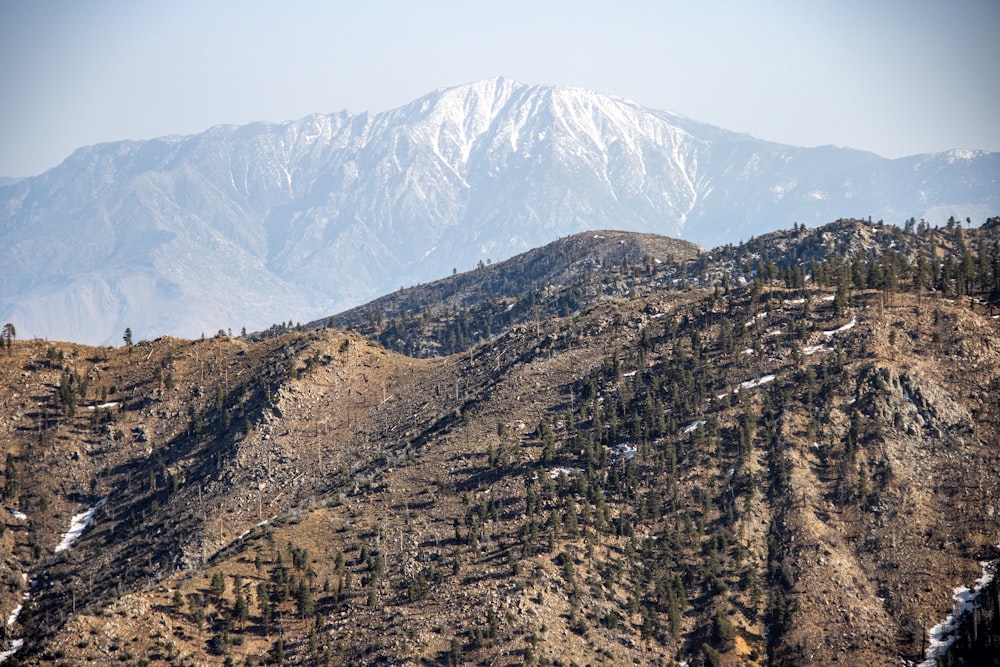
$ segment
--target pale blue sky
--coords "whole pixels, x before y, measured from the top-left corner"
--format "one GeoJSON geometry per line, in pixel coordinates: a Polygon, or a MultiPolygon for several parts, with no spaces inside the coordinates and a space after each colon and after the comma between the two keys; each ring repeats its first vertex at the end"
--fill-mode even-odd
{"type": "Polygon", "coordinates": [[[294,119],[312,113],[382,111],[402,105],[432,90],[503,74],[525,83],[573,85],[630,98],[650,108],[667,110],[765,139],[803,146],[832,144],[868,150],[890,157],[958,148],[1000,150],[1000,1],[712,0],[692,2],[496,1],[294,2],[176,0],[169,2],[0,0],[0,176],[33,176],[59,163],[79,146],[108,141],[200,132],[214,125],[294,119]]]}

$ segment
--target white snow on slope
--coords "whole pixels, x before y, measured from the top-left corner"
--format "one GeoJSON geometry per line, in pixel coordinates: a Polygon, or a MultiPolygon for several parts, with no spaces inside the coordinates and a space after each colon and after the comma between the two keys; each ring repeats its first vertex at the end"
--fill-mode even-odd
{"type": "Polygon", "coordinates": [[[954,606],[951,614],[940,623],[931,628],[928,633],[930,642],[925,654],[925,661],[920,663],[919,667],[936,667],[938,657],[943,656],[957,638],[954,634],[958,628],[963,615],[972,612],[976,598],[980,595],[982,589],[992,581],[995,573],[987,569],[987,564],[982,563],[983,573],[971,590],[964,585],[955,588],[953,594],[954,606]]]}
{"type": "Polygon", "coordinates": [[[856,317],[848,323],[836,329],[827,331],[823,331],[822,334],[827,337],[832,337],[837,334],[854,328],[857,324],[856,317]]]}
{"type": "Polygon", "coordinates": [[[637,447],[629,443],[620,443],[616,448],[614,453],[617,459],[623,459],[626,461],[631,460],[637,453],[637,447]]]}
{"type": "MultiPolygon", "coordinates": [[[[776,375],[770,374],[758,378],[742,382],[739,386],[737,391],[741,391],[758,387],[771,382],[775,379],[776,375]]],[[[724,398],[733,392],[729,392],[717,395],[718,400],[724,398]]]]}
{"type": "Polygon", "coordinates": [[[15,654],[23,647],[24,639],[19,638],[13,640],[11,643],[11,648],[0,653],[0,663],[4,662],[15,654]]]}
{"type": "Polygon", "coordinates": [[[775,379],[775,375],[772,374],[766,375],[759,378],[743,382],[739,387],[741,390],[754,388],[770,382],[775,379]]]}
{"type": "Polygon", "coordinates": [[[14,607],[10,613],[6,622],[7,627],[12,626],[17,620],[23,608],[23,604],[19,604],[15,607],[14,607]]]}
{"type": "Polygon", "coordinates": [[[706,423],[705,420],[697,420],[687,425],[681,429],[680,434],[687,434],[693,432],[697,429],[699,425],[702,425],[706,423]]]}
{"type": "Polygon", "coordinates": [[[573,477],[582,472],[580,469],[572,468],[558,467],[550,470],[548,474],[551,479],[558,479],[560,475],[564,475],[569,478],[573,477]]]}
{"type": "Polygon", "coordinates": [[[72,517],[69,530],[64,534],[60,543],[55,549],[55,553],[59,553],[68,549],[82,534],[89,525],[92,520],[96,510],[105,505],[110,497],[106,496],[99,501],[92,507],[72,517]]]}
{"type": "MultiPolygon", "coordinates": [[[[25,640],[21,638],[12,639],[10,648],[0,653],[0,663],[5,662],[22,648],[25,640]]],[[[23,608],[23,602],[12,609],[6,621],[6,628],[11,628],[17,621],[23,608]]],[[[21,573],[23,581],[27,584],[28,578],[27,573],[21,573]]],[[[28,600],[31,594],[26,591],[23,595],[23,600],[28,600]]]]}

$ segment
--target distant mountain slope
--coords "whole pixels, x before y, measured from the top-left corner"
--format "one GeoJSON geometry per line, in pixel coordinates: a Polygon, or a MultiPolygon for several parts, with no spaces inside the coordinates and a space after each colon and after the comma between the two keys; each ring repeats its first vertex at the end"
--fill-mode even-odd
{"type": "MultiPolygon", "coordinates": [[[[807,276],[819,271],[821,282],[831,284],[837,276],[829,275],[828,262],[843,259],[850,263],[836,270],[848,270],[873,288],[900,277],[887,278],[879,263],[923,266],[925,287],[957,281],[956,272],[995,258],[999,216],[977,228],[965,229],[956,222],[941,228],[912,225],[899,226],[846,218],[816,227],[797,226],[771,232],[737,245],[728,244],[707,252],[688,242],[650,234],[604,230],[573,235],[503,261],[429,283],[397,291],[359,307],[309,323],[308,327],[336,327],[352,330],[397,352],[417,357],[450,355],[467,350],[521,324],[537,327],[540,320],[577,314],[603,301],[701,287],[745,286],[756,280],[781,278],[790,289],[804,283],[807,276]],[[929,262],[950,255],[951,260],[932,273],[929,262]]],[[[991,305],[1000,304],[1000,285],[995,291],[984,285],[991,305]]]]}
{"type": "Polygon", "coordinates": [[[78,150],[56,169],[0,188],[0,321],[13,321],[25,335],[98,342],[116,342],[127,325],[139,338],[169,333],[191,336],[227,328],[259,329],[288,318],[305,320],[354,306],[403,286],[432,280],[488,259],[499,260],[566,235],[590,229],[618,228],[682,237],[707,247],[750,237],[796,221],[812,225],[847,215],[873,216],[897,223],[913,215],[941,223],[946,216],[984,218],[999,206],[1000,154],[958,151],[891,160],[851,149],[789,147],[718,129],[683,117],[581,89],[527,85],[499,78],[433,92],[401,108],[382,113],[316,115],[284,123],[217,127],[195,136],[98,145],[78,150]]]}
{"type": "Polygon", "coordinates": [[[508,260],[389,294],[365,305],[309,324],[351,329],[394,350],[413,356],[454,354],[495,336],[509,327],[561,315],[568,315],[602,300],[659,289],[685,273],[686,265],[704,251],[692,243],[656,235],[604,230],[573,235],[516,256],[508,260]],[[632,267],[650,278],[646,281],[633,278],[632,267]]]}

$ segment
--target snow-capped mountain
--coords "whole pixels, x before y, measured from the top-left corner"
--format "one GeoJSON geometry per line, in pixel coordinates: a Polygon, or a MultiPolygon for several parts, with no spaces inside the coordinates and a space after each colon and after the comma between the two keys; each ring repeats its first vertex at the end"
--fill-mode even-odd
{"type": "Polygon", "coordinates": [[[20,335],[88,342],[117,342],[126,326],[139,338],[168,333],[190,337],[223,329],[259,329],[275,322],[313,320],[404,286],[430,280],[490,259],[498,260],[586,228],[616,228],[677,236],[706,246],[734,242],[795,222],[812,225],[851,215],[900,223],[911,216],[939,223],[951,215],[981,221],[998,210],[1000,154],[962,151],[889,160],[870,153],[834,147],[798,148],[768,142],[583,89],[527,85],[499,78],[433,92],[401,108],[382,113],[315,115],[289,122],[216,127],[198,135],[83,147],[50,172],[0,187],[0,322],[14,322],[20,335]]]}

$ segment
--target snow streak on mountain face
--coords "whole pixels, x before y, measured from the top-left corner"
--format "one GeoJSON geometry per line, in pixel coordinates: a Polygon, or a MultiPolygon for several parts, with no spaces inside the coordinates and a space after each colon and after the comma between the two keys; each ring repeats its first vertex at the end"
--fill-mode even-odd
{"type": "Polygon", "coordinates": [[[869,153],[830,147],[807,149],[774,144],[582,89],[525,85],[501,77],[435,92],[387,113],[315,115],[287,123],[216,127],[194,136],[83,147],[46,174],[0,187],[0,321],[13,321],[22,335],[88,342],[116,342],[127,325],[140,338],[169,333],[185,336],[324,316],[401,287],[470,268],[480,260],[498,260],[585,229],[616,228],[678,236],[710,247],[799,222],[812,225],[847,216],[871,216],[898,223],[912,216],[938,222],[950,215],[980,221],[997,210],[1000,155],[969,151],[887,160],[869,153]]]}

